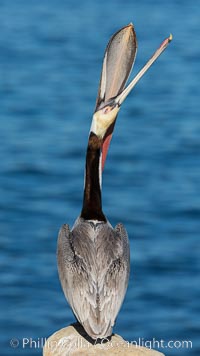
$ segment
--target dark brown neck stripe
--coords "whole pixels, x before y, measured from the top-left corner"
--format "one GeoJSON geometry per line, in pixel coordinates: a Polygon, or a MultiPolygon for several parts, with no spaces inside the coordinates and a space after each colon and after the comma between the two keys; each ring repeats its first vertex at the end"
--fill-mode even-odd
{"type": "Polygon", "coordinates": [[[83,202],[83,206],[81,214],[80,216],[86,220],[93,220],[106,221],[105,217],[102,210],[101,191],[99,174],[100,170],[99,168],[101,151],[102,143],[102,139],[98,138],[93,132],[91,132],[89,138],[86,157],[86,163],[85,184],[83,202]]]}

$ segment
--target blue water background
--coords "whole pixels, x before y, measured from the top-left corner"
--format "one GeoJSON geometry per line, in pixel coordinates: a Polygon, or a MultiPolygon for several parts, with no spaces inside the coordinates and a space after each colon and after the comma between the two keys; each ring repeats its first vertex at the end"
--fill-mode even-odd
{"type": "Polygon", "coordinates": [[[119,115],[103,178],[103,204],[105,213],[113,225],[120,221],[124,223],[128,231],[131,249],[131,274],[128,291],[114,330],[130,341],[141,339],[148,340],[192,340],[193,348],[159,349],[168,355],[200,356],[200,257],[200,115],[199,62],[200,54],[199,37],[200,1],[159,0],[141,1],[122,0],[98,1],[87,0],[80,2],[72,1],[0,0],[0,183],[0,230],[1,308],[0,317],[2,329],[0,335],[1,355],[34,355],[43,354],[41,348],[22,347],[22,338],[42,339],[75,320],[64,298],[57,275],[56,248],[58,230],[63,223],[72,225],[81,210],[86,143],[97,92],[104,49],[110,36],[118,29],[130,22],[134,23],[138,40],[138,55],[132,76],[138,71],[164,38],[172,31],[174,39],[167,50],[136,87],[125,103],[119,115]],[[20,343],[17,349],[10,347],[10,338],[18,338],[20,343]]]}

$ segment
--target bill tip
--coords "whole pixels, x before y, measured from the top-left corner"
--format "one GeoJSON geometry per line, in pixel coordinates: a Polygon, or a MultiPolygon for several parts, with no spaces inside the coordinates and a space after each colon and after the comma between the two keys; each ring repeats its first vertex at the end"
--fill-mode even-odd
{"type": "Polygon", "coordinates": [[[132,22],[131,22],[126,26],[129,27],[134,28],[134,26],[132,22]]]}
{"type": "Polygon", "coordinates": [[[169,39],[168,37],[169,42],[171,42],[173,38],[173,35],[170,33],[169,39]]]}

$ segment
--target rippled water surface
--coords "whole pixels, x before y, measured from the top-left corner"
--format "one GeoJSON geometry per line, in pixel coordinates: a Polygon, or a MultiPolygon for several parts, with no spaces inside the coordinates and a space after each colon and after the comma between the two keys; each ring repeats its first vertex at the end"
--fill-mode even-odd
{"type": "Polygon", "coordinates": [[[200,198],[199,194],[200,176],[199,60],[200,56],[199,35],[200,1],[193,2],[173,0],[163,1],[94,1],[86,0],[82,2],[66,1],[0,0],[0,163],[1,174],[0,178],[1,284],[1,355],[34,355],[43,353],[41,348],[27,345],[23,351],[22,338],[39,340],[74,321],[74,317],[64,298],[58,279],[56,261],[56,244],[59,227],[66,222],[72,225],[81,210],[85,152],[89,127],[95,102],[104,48],[110,36],[120,27],[130,22],[135,24],[139,47],[134,73],[141,67],[163,39],[172,31],[174,40],[167,50],[137,86],[124,105],[119,115],[104,175],[103,202],[105,213],[113,225],[120,221],[124,223],[129,233],[131,249],[131,274],[128,291],[114,331],[130,341],[141,339],[148,340],[192,340],[192,349],[183,348],[161,349],[166,355],[199,356],[200,352],[200,293],[199,282],[200,260],[200,198]],[[12,337],[20,340],[18,348],[11,348],[9,342],[12,337]]]}

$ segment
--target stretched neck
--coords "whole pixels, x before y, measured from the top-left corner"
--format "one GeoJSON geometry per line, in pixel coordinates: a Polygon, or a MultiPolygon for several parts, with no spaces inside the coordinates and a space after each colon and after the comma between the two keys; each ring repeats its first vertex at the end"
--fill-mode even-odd
{"type": "Polygon", "coordinates": [[[101,149],[102,143],[102,139],[98,138],[98,136],[91,132],[89,138],[86,157],[86,164],[85,183],[83,201],[83,205],[81,215],[81,217],[87,220],[92,220],[107,221],[103,213],[102,208],[100,178],[101,171],[100,162],[101,149]]]}

